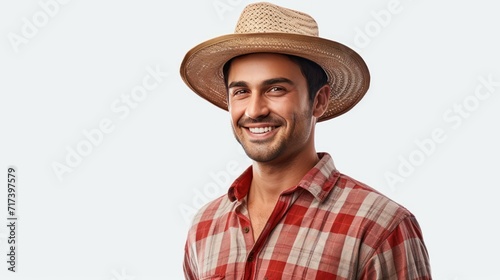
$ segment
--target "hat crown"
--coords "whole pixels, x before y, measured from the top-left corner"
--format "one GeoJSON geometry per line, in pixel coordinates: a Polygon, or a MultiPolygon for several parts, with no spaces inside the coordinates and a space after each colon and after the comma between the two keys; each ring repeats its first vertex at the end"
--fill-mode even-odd
{"type": "Polygon", "coordinates": [[[318,27],[317,23],[312,17],[305,13],[282,7],[265,2],[249,4],[242,12],[235,28],[235,33],[239,34],[250,33],[286,33],[299,34],[311,36],[319,36],[318,27]]]}

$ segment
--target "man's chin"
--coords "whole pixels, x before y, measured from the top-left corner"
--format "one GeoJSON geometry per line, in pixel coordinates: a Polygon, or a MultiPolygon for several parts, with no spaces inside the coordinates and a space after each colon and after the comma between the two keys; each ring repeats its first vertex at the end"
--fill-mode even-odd
{"type": "Polygon", "coordinates": [[[274,149],[270,149],[267,144],[266,146],[261,148],[261,149],[253,147],[248,147],[244,145],[242,145],[243,149],[248,157],[254,161],[256,162],[260,162],[265,163],[270,162],[277,158],[279,155],[279,151],[278,151],[274,149]]]}

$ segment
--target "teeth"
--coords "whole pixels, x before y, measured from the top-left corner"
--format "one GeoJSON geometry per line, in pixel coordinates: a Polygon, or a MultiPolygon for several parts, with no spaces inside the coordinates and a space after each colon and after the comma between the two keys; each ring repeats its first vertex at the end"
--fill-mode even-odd
{"type": "Polygon", "coordinates": [[[249,130],[253,133],[260,134],[268,132],[274,129],[274,127],[257,127],[253,128],[249,128],[249,130]]]}

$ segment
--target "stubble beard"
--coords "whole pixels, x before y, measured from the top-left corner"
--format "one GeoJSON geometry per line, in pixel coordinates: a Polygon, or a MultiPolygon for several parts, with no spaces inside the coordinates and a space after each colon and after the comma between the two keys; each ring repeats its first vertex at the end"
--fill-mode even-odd
{"type": "Polygon", "coordinates": [[[275,159],[285,150],[287,145],[285,139],[281,138],[282,139],[277,139],[273,141],[251,142],[247,141],[243,141],[235,132],[235,137],[242,147],[248,157],[254,161],[259,162],[269,162],[275,159]],[[277,144],[272,142],[277,141],[277,144]]]}

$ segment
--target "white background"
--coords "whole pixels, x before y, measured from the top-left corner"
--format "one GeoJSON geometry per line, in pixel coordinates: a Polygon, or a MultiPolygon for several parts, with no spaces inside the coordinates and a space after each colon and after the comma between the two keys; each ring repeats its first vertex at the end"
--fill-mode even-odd
{"type": "MultiPolygon", "coordinates": [[[[182,279],[183,246],[190,216],[201,204],[224,193],[230,180],[251,162],[242,154],[232,135],[227,114],[195,95],[183,83],[178,73],[181,60],[190,48],[206,39],[232,32],[242,8],[251,1],[236,0],[136,1],[1,1],[0,6],[0,171],[3,181],[0,197],[0,279],[152,279],[182,279]],[[7,271],[8,236],[7,217],[7,168],[10,164],[17,167],[17,273],[7,271]],[[139,96],[137,91],[145,79],[156,87],[139,96]],[[132,95],[133,108],[121,100],[132,95]],[[151,81],[151,69],[163,73],[151,81]],[[94,144],[90,142],[85,134],[93,135],[94,144]],[[104,132],[96,132],[104,121],[104,132]]],[[[420,222],[430,255],[435,279],[452,280],[500,279],[499,260],[498,194],[500,95],[500,68],[499,5],[492,1],[431,1],[427,0],[325,1],[282,1],[275,3],[309,13],[318,21],[321,36],[347,44],[363,55],[371,71],[372,83],[366,97],[349,113],[317,126],[317,150],[331,153],[339,170],[379,190],[412,211],[420,222]],[[487,88],[481,80],[490,81],[487,88]]]]}

